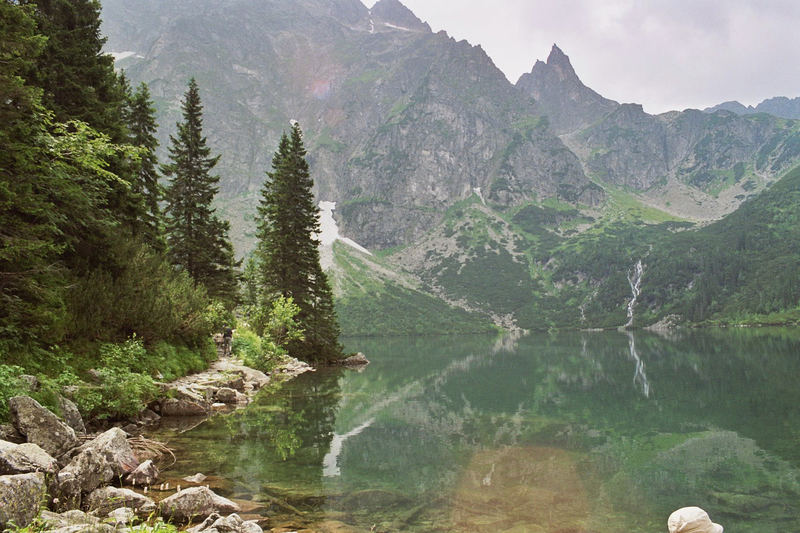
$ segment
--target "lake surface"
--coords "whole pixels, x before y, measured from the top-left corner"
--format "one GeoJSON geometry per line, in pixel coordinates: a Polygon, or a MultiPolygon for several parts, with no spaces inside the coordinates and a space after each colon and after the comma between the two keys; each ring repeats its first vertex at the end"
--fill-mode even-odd
{"type": "Polygon", "coordinates": [[[372,362],[363,372],[326,370],[302,376],[275,392],[262,392],[253,404],[231,415],[214,417],[188,432],[168,438],[180,461],[168,474],[177,477],[201,471],[227,480],[221,489],[227,496],[259,501],[273,518],[270,525],[333,531],[370,531],[537,532],[665,532],[668,513],[687,504],[701,506],[729,532],[800,532],[800,330],[732,329],[659,334],[644,332],[563,333],[554,335],[347,339],[347,348],[364,352],[372,362]]]}

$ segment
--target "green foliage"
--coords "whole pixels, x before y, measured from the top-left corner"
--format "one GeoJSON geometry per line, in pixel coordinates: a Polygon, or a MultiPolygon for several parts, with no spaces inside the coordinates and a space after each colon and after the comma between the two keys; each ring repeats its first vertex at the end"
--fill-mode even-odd
{"type": "Polygon", "coordinates": [[[245,329],[237,332],[233,340],[233,352],[243,359],[247,365],[266,372],[271,371],[282,358],[289,354],[287,347],[293,342],[304,340],[303,330],[295,319],[301,310],[291,299],[281,296],[274,301],[268,314],[264,317],[258,317],[254,325],[261,334],[245,329]]]}
{"type": "Polygon", "coordinates": [[[221,156],[212,156],[202,131],[202,109],[197,82],[192,78],[182,103],[183,121],[177,124],[177,136],[170,136],[169,156],[170,162],[161,167],[163,175],[171,177],[166,192],[166,231],[170,257],[173,264],[188,273],[195,282],[204,285],[211,297],[225,302],[231,307],[235,304],[237,287],[236,269],[240,264],[235,260],[229,236],[230,224],[218,218],[212,205],[213,200],[218,191],[219,176],[212,176],[211,172],[221,156]]]}
{"type": "Polygon", "coordinates": [[[222,302],[218,300],[214,300],[206,307],[204,319],[211,331],[217,332],[221,331],[226,326],[234,328],[236,323],[236,319],[234,313],[222,302]]]}
{"type": "Polygon", "coordinates": [[[288,340],[290,352],[298,358],[308,361],[331,360],[342,357],[342,350],[338,341],[339,331],[331,290],[327,278],[320,265],[318,243],[313,237],[319,230],[318,210],[312,193],[313,181],[310,175],[300,128],[295,123],[290,135],[283,135],[272,161],[272,172],[267,173],[258,210],[258,243],[256,255],[260,272],[260,294],[258,303],[262,308],[272,304],[277,296],[291,298],[298,308],[297,321],[306,334],[304,339],[297,338],[288,340]]]}
{"type": "Polygon", "coordinates": [[[9,398],[25,393],[26,389],[23,384],[17,377],[25,372],[22,367],[11,365],[0,364],[0,421],[4,421],[9,419],[8,402],[9,398]]]}

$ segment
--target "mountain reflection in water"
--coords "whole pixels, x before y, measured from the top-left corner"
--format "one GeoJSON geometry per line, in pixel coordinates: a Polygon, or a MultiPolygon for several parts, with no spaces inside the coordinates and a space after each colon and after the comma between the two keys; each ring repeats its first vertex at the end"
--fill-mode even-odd
{"type": "Polygon", "coordinates": [[[348,348],[365,352],[372,362],[363,373],[323,370],[297,378],[275,393],[263,392],[250,407],[228,416],[214,418],[187,432],[169,438],[180,459],[173,476],[193,474],[199,469],[229,480],[228,496],[261,502],[275,525],[345,531],[431,531],[644,532],[663,531],[670,511],[688,504],[703,507],[729,531],[756,532],[800,530],[800,449],[800,391],[795,382],[800,370],[800,332],[793,330],[738,330],[683,331],[665,336],[644,332],[536,334],[503,338],[479,336],[347,340],[348,348]]]}

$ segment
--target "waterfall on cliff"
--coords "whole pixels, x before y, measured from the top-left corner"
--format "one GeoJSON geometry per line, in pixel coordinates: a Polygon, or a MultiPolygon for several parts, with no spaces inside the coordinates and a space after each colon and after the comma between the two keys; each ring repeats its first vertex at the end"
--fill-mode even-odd
{"type": "Polygon", "coordinates": [[[643,273],[643,264],[641,258],[636,264],[632,272],[628,274],[627,278],[629,282],[632,294],[632,297],[627,306],[627,313],[628,321],[622,328],[629,328],[633,323],[635,305],[640,294],[640,290],[643,273]]]}

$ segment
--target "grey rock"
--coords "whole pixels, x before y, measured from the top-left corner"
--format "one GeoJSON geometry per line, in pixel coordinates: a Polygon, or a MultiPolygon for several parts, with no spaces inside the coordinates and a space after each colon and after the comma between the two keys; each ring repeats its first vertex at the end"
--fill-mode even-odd
{"type": "Polygon", "coordinates": [[[20,474],[34,472],[41,472],[53,474],[58,470],[58,462],[40,447],[32,443],[16,444],[5,441],[0,441],[0,474],[20,474]]]}
{"type": "Polygon", "coordinates": [[[59,407],[63,419],[78,435],[82,435],[86,433],[86,429],[82,418],[76,404],[69,399],[63,396],[59,396],[59,407]]]}
{"type": "Polygon", "coordinates": [[[84,503],[85,507],[101,516],[108,515],[111,511],[121,508],[128,508],[140,515],[148,515],[155,511],[156,506],[153,500],[130,489],[107,486],[96,489],[85,498],[84,503]]]}
{"type": "Polygon", "coordinates": [[[201,483],[208,477],[203,474],[198,472],[194,475],[181,478],[185,481],[191,483],[201,483]]]}
{"type": "Polygon", "coordinates": [[[18,527],[25,527],[36,517],[46,496],[45,475],[40,472],[0,476],[0,531],[12,523],[18,527]]]}
{"type": "Polygon", "coordinates": [[[239,506],[233,502],[216,494],[206,487],[193,487],[182,490],[160,502],[160,510],[163,517],[178,522],[186,522],[192,519],[204,518],[215,512],[222,514],[227,514],[240,511],[239,506]]]}
{"type": "Polygon", "coordinates": [[[242,375],[237,375],[225,381],[218,384],[220,387],[224,387],[231,388],[240,392],[244,392],[245,384],[244,379],[242,375]]]}
{"type": "Polygon", "coordinates": [[[244,521],[238,514],[234,513],[226,517],[222,517],[217,513],[213,513],[201,523],[194,527],[187,530],[189,533],[262,533],[263,529],[254,521],[244,521]]]}
{"type": "MultiPolygon", "coordinates": [[[[88,514],[80,510],[75,509],[67,511],[63,513],[58,513],[47,510],[42,510],[39,515],[40,519],[53,530],[61,530],[65,528],[70,528],[80,526],[87,528],[99,525],[101,522],[99,518],[88,514]]],[[[80,531],[79,529],[74,531],[80,531]]]]}
{"type": "Polygon", "coordinates": [[[133,471],[139,464],[131,449],[124,432],[118,428],[112,428],[76,450],[76,454],[66,467],[60,471],[56,477],[56,484],[60,495],[65,498],[73,497],[77,494],[90,492],[116,478],[133,471]]]}
{"type": "Polygon", "coordinates": [[[217,390],[216,395],[216,400],[223,403],[228,404],[233,404],[237,403],[237,390],[230,388],[224,387],[217,390]]]}
{"type": "Polygon", "coordinates": [[[0,427],[0,439],[8,442],[17,443],[25,443],[25,437],[17,431],[13,425],[9,424],[2,424],[0,427]]]}
{"type": "Polygon", "coordinates": [[[117,528],[124,526],[133,522],[136,516],[136,512],[132,509],[127,507],[121,507],[116,509],[115,509],[108,513],[108,518],[114,522],[114,524],[117,528]]]}
{"type": "Polygon", "coordinates": [[[36,376],[23,374],[23,375],[18,376],[18,379],[25,384],[29,391],[34,392],[38,391],[40,387],[40,382],[36,376]]]}
{"type": "Polygon", "coordinates": [[[350,367],[354,367],[363,366],[369,364],[369,361],[363,353],[359,352],[356,354],[346,358],[339,363],[344,366],[350,367]]]}
{"type": "Polygon", "coordinates": [[[43,407],[35,400],[26,396],[17,396],[9,399],[9,408],[13,424],[18,431],[26,437],[27,441],[38,445],[49,454],[57,458],[74,447],[78,445],[78,440],[73,429],[61,420],[49,410],[43,407]]]}
{"type": "Polygon", "coordinates": [[[209,406],[204,401],[194,401],[185,399],[171,398],[166,398],[161,404],[160,410],[162,416],[202,416],[208,414],[209,410],[209,406]]]}
{"type": "Polygon", "coordinates": [[[127,482],[137,486],[146,486],[151,485],[154,481],[158,479],[160,473],[157,467],[152,460],[148,459],[140,464],[137,468],[128,474],[125,479],[127,482]]]}

